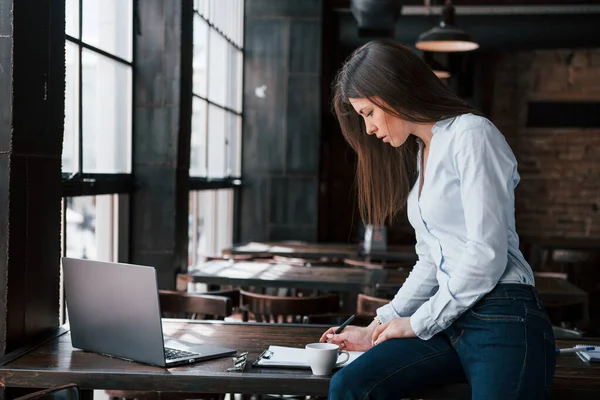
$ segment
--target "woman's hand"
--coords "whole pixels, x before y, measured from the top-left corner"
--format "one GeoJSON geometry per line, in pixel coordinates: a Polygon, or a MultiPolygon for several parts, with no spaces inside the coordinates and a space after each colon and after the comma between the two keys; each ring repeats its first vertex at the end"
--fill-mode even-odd
{"type": "Polygon", "coordinates": [[[412,338],[416,336],[410,324],[410,318],[406,317],[402,317],[398,318],[395,318],[381,325],[377,326],[372,335],[373,346],[379,344],[386,340],[394,338],[412,338]]]}
{"type": "Polygon", "coordinates": [[[366,351],[372,347],[372,337],[375,324],[373,324],[366,327],[360,327],[349,325],[339,334],[334,334],[337,328],[338,327],[332,327],[325,332],[320,339],[320,343],[327,341],[329,335],[332,335],[328,343],[336,344],[345,350],[356,351],[366,351]]]}

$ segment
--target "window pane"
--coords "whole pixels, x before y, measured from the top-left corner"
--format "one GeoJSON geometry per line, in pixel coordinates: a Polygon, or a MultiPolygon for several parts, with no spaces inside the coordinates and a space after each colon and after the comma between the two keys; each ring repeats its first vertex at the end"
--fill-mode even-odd
{"type": "Polygon", "coordinates": [[[217,2],[217,0],[209,0],[208,17],[209,22],[211,22],[214,26],[215,21],[215,17],[217,2]]]}
{"type": "Polygon", "coordinates": [[[209,0],[199,0],[199,11],[202,16],[207,19],[208,19],[210,3],[209,0]]]}
{"type": "Polygon", "coordinates": [[[233,189],[223,189],[219,190],[207,190],[190,192],[189,213],[189,258],[188,265],[192,266],[205,260],[205,256],[220,255],[223,249],[231,247],[233,235],[233,189]]]}
{"type": "Polygon", "coordinates": [[[65,64],[66,69],[65,74],[65,121],[63,142],[62,167],[62,172],[77,172],[79,167],[78,163],[79,155],[78,147],[79,141],[79,78],[78,74],[79,68],[79,47],[68,41],[65,44],[65,64]]]}
{"type": "Polygon", "coordinates": [[[242,113],[243,95],[243,69],[244,65],[243,60],[243,52],[238,50],[236,56],[238,60],[236,65],[237,67],[237,83],[238,87],[235,108],[238,112],[242,113]]]}
{"type": "Polygon", "coordinates": [[[79,0],[66,0],[65,6],[66,20],[66,34],[79,39],[79,0]]]}
{"type": "Polygon", "coordinates": [[[238,25],[239,23],[238,31],[238,35],[239,47],[243,47],[244,41],[244,6],[245,0],[240,0],[240,11],[238,17],[238,25]]]}
{"type": "Polygon", "coordinates": [[[209,30],[209,48],[210,52],[209,77],[209,92],[208,99],[220,105],[225,105],[226,90],[227,84],[227,42],[219,33],[212,29],[209,30]]]}
{"type": "Polygon", "coordinates": [[[90,259],[97,259],[96,229],[95,225],[96,221],[96,205],[94,196],[66,197],[67,206],[66,217],[66,257],[90,259]]]}
{"type": "Polygon", "coordinates": [[[131,150],[132,72],[130,67],[90,51],[83,49],[82,68],[83,145],[83,172],[90,173],[129,173],[131,169],[131,150]]]}
{"type": "Polygon", "coordinates": [[[241,125],[242,121],[241,117],[232,113],[227,113],[228,132],[227,143],[227,176],[240,177],[241,175],[241,125]]]}
{"type": "Polygon", "coordinates": [[[207,50],[208,40],[208,25],[200,16],[196,15],[194,17],[194,34],[193,77],[193,93],[203,97],[207,97],[207,58],[208,54],[207,50]]]}
{"type": "Polygon", "coordinates": [[[103,195],[101,196],[82,196],[65,198],[66,204],[66,256],[70,257],[108,261],[116,261],[115,257],[116,253],[114,237],[116,209],[116,195],[103,195]]]}
{"type": "Polygon", "coordinates": [[[202,177],[206,177],[206,143],[207,139],[206,130],[206,112],[207,102],[194,96],[193,100],[192,119],[191,150],[190,159],[190,176],[202,177]]]}
{"type": "Polygon", "coordinates": [[[237,95],[239,88],[239,84],[237,81],[237,64],[238,60],[237,55],[238,50],[229,43],[227,43],[228,51],[229,53],[227,69],[228,76],[227,93],[227,99],[226,106],[231,109],[236,109],[237,105],[237,95]]]}
{"type": "Polygon", "coordinates": [[[131,0],[83,0],[82,7],[83,26],[82,39],[86,43],[99,48],[107,52],[127,60],[131,62],[132,56],[132,31],[133,13],[131,0]]]}
{"type": "Polygon", "coordinates": [[[208,109],[209,113],[208,114],[208,167],[207,176],[213,178],[220,178],[226,176],[226,146],[225,142],[226,136],[226,112],[222,109],[213,105],[209,104],[208,109]]]}

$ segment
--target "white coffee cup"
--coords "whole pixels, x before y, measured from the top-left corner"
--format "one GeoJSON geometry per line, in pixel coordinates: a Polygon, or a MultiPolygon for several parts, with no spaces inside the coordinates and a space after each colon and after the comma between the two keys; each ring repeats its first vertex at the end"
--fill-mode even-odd
{"type": "Polygon", "coordinates": [[[314,375],[327,375],[331,374],[334,367],[340,366],[349,360],[349,354],[347,351],[339,349],[338,345],[327,343],[313,343],[305,345],[305,349],[308,362],[314,375]],[[341,361],[337,362],[338,358],[340,354],[344,354],[347,356],[341,361]]]}

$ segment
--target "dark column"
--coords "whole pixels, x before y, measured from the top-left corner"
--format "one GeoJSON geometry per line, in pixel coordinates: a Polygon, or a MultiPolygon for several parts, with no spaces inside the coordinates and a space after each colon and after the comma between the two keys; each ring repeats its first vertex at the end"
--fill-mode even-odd
{"type": "Polygon", "coordinates": [[[242,173],[244,185],[241,196],[240,215],[240,241],[259,240],[298,240],[317,241],[319,170],[319,152],[321,117],[320,87],[321,71],[322,0],[246,0],[245,5],[244,120],[242,173]]]}
{"type": "Polygon", "coordinates": [[[24,1],[0,0],[0,198],[0,354],[5,354],[55,329],[58,324],[59,304],[61,201],[61,158],[64,116],[64,78],[65,14],[64,1],[40,0],[34,6],[24,1]]]}
{"type": "Polygon", "coordinates": [[[192,32],[193,4],[191,0],[174,1],[156,0],[139,1],[140,28],[141,32],[136,35],[134,89],[133,173],[137,189],[131,197],[131,263],[156,267],[160,289],[175,288],[175,273],[187,266],[188,245],[187,240],[188,222],[189,161],[191,127],[192,49],[192,32]]]}

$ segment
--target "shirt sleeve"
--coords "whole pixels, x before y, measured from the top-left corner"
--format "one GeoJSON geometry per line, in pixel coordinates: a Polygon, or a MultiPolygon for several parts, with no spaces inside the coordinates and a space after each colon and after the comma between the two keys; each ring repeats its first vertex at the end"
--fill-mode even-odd
{"type": "Polygon", "coordinates": [[[416,234],[417,238],[415,249],[418,256],[418,260],[414,266],[406,280],[391,302],[381,307],[377,310],[377,314],[383,323],[394,318],[411,315],[436,292],[438,285],[436,278],[436,267],[431,258],[429,249],[427,243],[416,234]]]}
{"type": "MultiPolygon", "coordinates": [[[[462,132],[454,157],[454,161],[460,183],[460,192],[467,236],[463,255],[456,265],[452,265],[452,272],[445,284],[441,286],[435,295],[421,306],[411,317],[410,323],[413,330],[419,338],[426,340],[446,328],[456,319],[482,297],[493,289],[505,271],[508,257],[508,220],[507,211],[512,207],[516,161],[513,154],[503,136],[492,124],[488,124],[462,132]]],[[[442,265],[446,260],[442,258],[442,265]]]]}

